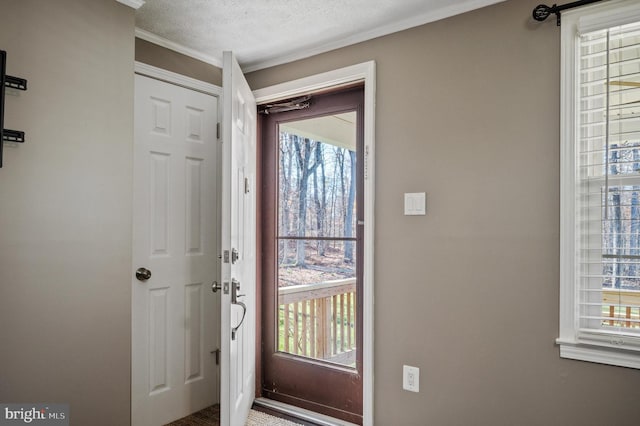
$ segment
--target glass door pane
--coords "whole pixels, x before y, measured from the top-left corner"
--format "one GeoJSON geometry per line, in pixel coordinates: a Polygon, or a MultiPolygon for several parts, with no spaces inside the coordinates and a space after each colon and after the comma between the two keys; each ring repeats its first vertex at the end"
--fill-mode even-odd
{"type": "Polygon", "coordinates": [[[356,204],[357,199],[356,111],[279,124],[278,217],[277,243],[278,251],[278,286],[277,345],[278,351],[355,368],[357,351],[356,338],[356,204]]]}

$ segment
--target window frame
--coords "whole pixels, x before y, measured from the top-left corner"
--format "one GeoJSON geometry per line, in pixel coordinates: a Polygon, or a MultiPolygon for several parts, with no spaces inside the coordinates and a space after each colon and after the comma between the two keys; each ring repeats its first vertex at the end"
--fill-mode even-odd
{"type": "Polygon", "coordinates": [[[560,357],[565,358],[640,369],[640,338],[627,339],[626,342],[614,333],[581,330],[579,326],[579,297],[580,285],[578,273],[579,261],[576,250],[580,236],[576,214],[577,200],[579,193],[579,181],[577,171],[577,146],[579,142],[579,32],[585,33],[640,21],[640,9],[636,0],[614,0],[572,10],[563,13],[561,32],[561,91],[560,204],[560,311],[559,336],[556,341],[560,348],[560,357]]]}

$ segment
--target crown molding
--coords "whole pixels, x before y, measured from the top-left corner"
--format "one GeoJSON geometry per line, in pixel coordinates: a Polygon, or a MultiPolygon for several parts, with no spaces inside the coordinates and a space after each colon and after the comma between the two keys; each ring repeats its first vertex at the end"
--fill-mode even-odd
{"type": "MultiPolygon", "coordinates": [[[[242,72],[247,73],[299,60],[387,35],[419,26],[505,1],[506,0],[467,0],[462,2],[449,5],[400,21],[381,26],[370,31],[361,32],[354,35],[314,46],[299,49],[277,56],[279,57],[246,62],[241,64],[242,72]]],[[[135,32],[136,37],[218,67],[222,69],[222,59],[195,50],[169,40],[142,29],[136,27],[135,32]]],[[[116,0],[125,3],[143,1],[141,0],[116,0]]]]}
{"type": "Polygon", "coordinates": [[[422,14],[418,14],[410,18],[378,27],[370,31],[365,31],[346,37],[315,46],[308,47],[304,49],[294,51],[288,54],[282,54],[276,58],[244,63],[242,66],[243,72],[247,73],[303,59],[334,50],[370,40],[430,23],[502,2],[507,0],[467,0],[432,10],[422,14]]]}
{"type": "Polygon", "coordinates": [[[138,9],[145,4],[145,0],[115,0],[118,2],[125,5],[130,7],[136,10],[138,9]]]}
{"type": "Polygon", "coordinates": [[[135,29],[135,37],[174,51],[181,54],[185,55],[204,62],[222,69],[222,59],[214,57],[184,46],[137,27],[135,29]]]}

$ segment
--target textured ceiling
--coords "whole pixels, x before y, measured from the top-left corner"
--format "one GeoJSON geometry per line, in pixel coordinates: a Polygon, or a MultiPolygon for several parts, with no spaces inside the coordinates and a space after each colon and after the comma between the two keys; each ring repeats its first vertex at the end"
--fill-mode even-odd
{"type": "Polygon", "coordinates": [[[181,47],[198,54],[200,58],[219,66],[223,50],[233,50],[245,72],[291,61],[412,27],[498,2],[502,0],[257,0],[148,0],[136,13],[137,37],[170,42],[168,46],[181,47]]]}

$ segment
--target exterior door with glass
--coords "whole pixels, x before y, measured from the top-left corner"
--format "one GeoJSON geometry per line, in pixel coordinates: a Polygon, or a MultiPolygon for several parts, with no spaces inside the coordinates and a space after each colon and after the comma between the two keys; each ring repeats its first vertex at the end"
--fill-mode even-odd
{"type": "Polygon", "coordinates": [[[313,95],[311,99],[283,102],[281,106],[266,107],[262,121],[261,207],[262,221],[261,249],[262,253],[262,394],[266,397],[360,424],[362,419],[362,263],[364,210],[363,171],[364,90],[361,85],[327,93],[313,95]],[[309,103],[309,108],[291,110],[289,105],[309,103]]]}

